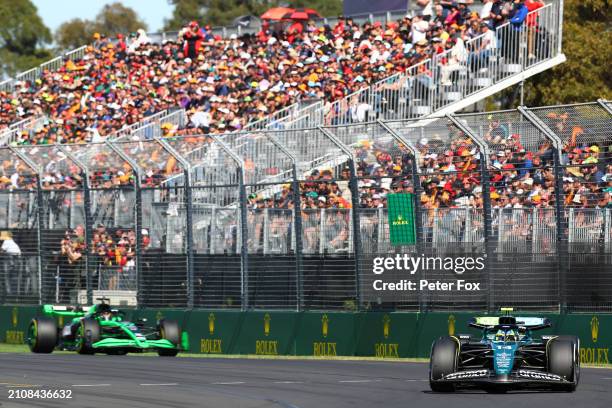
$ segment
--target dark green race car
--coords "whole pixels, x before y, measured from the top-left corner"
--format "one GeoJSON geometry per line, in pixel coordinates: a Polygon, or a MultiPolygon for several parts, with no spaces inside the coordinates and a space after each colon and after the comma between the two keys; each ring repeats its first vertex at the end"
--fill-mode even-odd
{"type": "Polygon", "coordinates": [[[176,321],[165,319],[160,320],[155,326],[147,326],[145,318],[135,322],[126,321],[124,312],[117,310],[104,302],[90,307],[42,305],[42,314],[31,321],[28,331],[27,342],[32,352],[37,353],[50,353],[54,350],[63,350],[76,351],[81,354],[103,353],[121,355],[131,352],[143,352],[156,351],[161,356],[176,356],[179,351],[188,350],[188,338],[186,332],[181,333],[181,329],[176,321]],[[64,327],[59,327],[55,320],[60,316],[71,319],[64,327]]]}

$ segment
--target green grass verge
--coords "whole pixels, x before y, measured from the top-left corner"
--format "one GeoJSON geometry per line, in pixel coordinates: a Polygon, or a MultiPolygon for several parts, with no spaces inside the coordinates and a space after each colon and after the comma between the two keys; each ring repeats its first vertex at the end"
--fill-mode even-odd
{"type": "MultiPolygon", "coordinates": [[[[178,357],[213,358],[236,359],[278,360],[320,360],[343,361],[371,361],[425,363],[429,362],[429,358],[385,358],[354,356],[320,357],[310,356],[295,356],[289,355],[275,356],[228,354],[207,354],[185,353],[180,353],[178,357]]],[[[0,353],[30,353],[29,347],[23,344],[12,344],[0,343],[0,353]]],[[[127,356],[146,357],[157,357],[157,353],[134,353],[127,356]]],[[[612,364],[604,365],[583,365],[583,367],[596,368],[612,369],[612,364]]],[[[57,351],[53,353],[64,354],[75,354],[74,352],[64,351],[57,351]]]]}

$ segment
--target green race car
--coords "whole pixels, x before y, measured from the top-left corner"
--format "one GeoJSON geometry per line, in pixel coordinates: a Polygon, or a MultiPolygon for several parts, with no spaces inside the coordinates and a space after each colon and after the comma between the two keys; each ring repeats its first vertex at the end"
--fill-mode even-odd
{"type": "Polygon", "coordinates": [[[179,351],[188,350],[188,339],[186,331],[182,333],[178,323],[172,320],[162,319],[154,326],[146,326],[146,319],[141,319],[134,323],[124,320],[125,313],[103,302],[90,307],[42,305],[42,314],[32,319],[28,330],[27,341],[32,352],[37,353],[51,353],[54,349],[76,351],[81,354],[104,353],[108,354],[123,355],[129,352],[141,352],[156,351],[161,356],[176,356],[179,351]],[[71,319],[64,327],[59,327],[55,319],[60,316],[71,319]]]}

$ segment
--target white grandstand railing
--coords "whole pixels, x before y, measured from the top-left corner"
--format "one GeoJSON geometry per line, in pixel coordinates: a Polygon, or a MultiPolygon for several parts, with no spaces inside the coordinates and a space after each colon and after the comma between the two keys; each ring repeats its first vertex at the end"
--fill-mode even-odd
{"type": "Polygon", "coordinates": [[[84,45],[76,49],[63,54],[43,63],[38,66],[17,75],[13,78],[10,78],[0,83],[0,92],[12,92],[15,88],[17,82],[24,81],[33,81],[41,77],[42,73],[48,70],[56,70],[62,67],[65,61],[70,60],[77,60],[83,57],[88,46],[84,45]]]}
{"type": "Polygon", "coordinates": [[[452,51],[447,51],[412,66],[404,73],[397,73],[324,106],[322,112],[313,112],[313,116],[325,118],[322,122],[317,123],[314,117],[312,123],[316,125],[340,125],[375,119],[404,119],[424,117],[491,86],[495,85],[510,77],[523,75],[526,70],[561,55],[562,20],[563,4],[561,0],[554,0],[540,9],[530,12],[518,31],[509,21],[496,29],[497,46],[488,56],[482,55],[477,60],[471,52],[479,49],[486,37],[484,34],[467,41],[465,58],[451,68],[447,62],[452,51]],[[356,108],[361,103],[366,114],[359,115],[356,108]],[[452,79],[450,87],[443,84],[443,72],[445,79],[452,79]],[[537,28],[528,28],[528,22],[537,22],[537,28]],[[534,36],[532,41],[533,49],[529,49],[530,35],[534,36]]]}
{"type": "Polygon", "coordinates": [[[162,110],[151,115],[147,117],[140,121],[133,124],[124,126],[123,128],[116,131],[110,134],[109,137],[110,140],[117,140],[125,136],[129,136],[136,130],[142,127],[163,117],[168,114],[168,110],[162,110]]]}
{"type": "Polygon", "coordinates": [[[33,117],[24,119],[18,122],[12,124],[7,128],[3,130],[0,134],[0,146],[9,145],[19,141],[20,135],[22,132],[26,131],[30,134],[36,131],[43,126],[48,119],[46,116],[40,116],[38,117],[33,117]]]}
{"type": "Polygon", "coordinates": [[[278,120],[272,121],[269,122],[265,129],[274,130],[281,130],[303,128],[309,128],[317,126],[322,123],[322,114],[324,105],[322,101],[317,101],[300,109],[295,110],[292,114],[284,117],[278,120]]]}
{"type": "Polygon", "coordinates": [[[164,111],[159,112],[144,119],[144,120],[133,125],[127,129],[123,129],[111,135],[111,140],[116,141],[131,139],[136,140],[148,140],[163,136],[162,135],[162,125],[169,124],[176,128],[180,128],[185,126],[187,122],[187,116],[185,110],[181,109],[172,112],[164,111]]]}
{"type": "Polygon", "coordinates": [[[281,122],[286,118],[291,117],[294,113],[298,111],[299,107],[299,102],[296,103],[274,112],[270,114],[266,117],[256,121],[247,124],[243,129],[244,131],[262,130],[267,128],[273,124],[281,122]]]}

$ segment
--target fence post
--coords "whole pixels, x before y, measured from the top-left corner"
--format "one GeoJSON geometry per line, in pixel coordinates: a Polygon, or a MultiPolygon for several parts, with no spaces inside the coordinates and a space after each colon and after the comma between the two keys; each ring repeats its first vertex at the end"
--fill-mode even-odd
{"type": "Polygon", "coordinates": [[[141,179],[140,179],[142,172],[136,162],[134,161],[119,148],[110,141],[106,139],[105,144],[131,166],[135,174],[135,183],[134,187],[136,198],[135,232],[136,238],[136,251],[135,268],[137,283],[137,306],[139,309],[143,307],[143,281],[141,264],[142,242],[142,198],[141,179]]]}
{"type": "MultiPolygon", "coordinates": [[[[37,254],[38,284],[38,304],[42,304],[42,244],[41,240],[42,236],[42,226],[44,214],[43,209],[43,200],[41,180],[41,169],[25,155],[23,155],[15,149],[9,146],[9,149],[13,154],[17,156],[36,173],[36,186],[37,208],[37,216],[38,220],[37,225],[37,254]]],[[[23,264],[20,268],[22,268],[23,264]]]]}
{"type": "Polygon", "coordinates": [[[565,312],[567,308],[566,293],[566,285],[568,246],[568,242],[565,238],[565,231],[566,227],[565,223],[563,202],[564,198],[563,191],[563,179],[561,158],[562,150],[562,141],[538,116],[524,107],[520,106],[518,110],[524,117],[550,140],[553,146],[553,168],[555,179],[555,183],[554,187],[555,193],[556,229],[556,245],[559,276],[560,308],[561,312],[565,312]]]}
{"type": "Polygon", "coordinates": [[[492,216],[490,192],[490,180],[488,170],[488,164],[490,152],[487,144],[471,129],[460,121],[453,115],[447,115],[447,118],[460,130],[473,140],[479,148],[480,152],[480,165],[483,205],[484,234],[485,246],[485,255],[484,260],[488,290],[487,293],[487,312],[493,312],[495,307],[494,290],[494,277],[491,268],[492,257],[495,249],[493,239],[492,216]]]}
{"type": "Polygon", "coordinates": [[[236,164],[240,168],[239,175],[239,197],[241,229],[241,310],[247,310],[249,306],[249,287],[248,280],[249,276],[248,255],[248,249],[247,202],[247,195],[245,183],[245,167],[242,158],[235,153],[226,143],[217,136],[213,135],[209,135],[236,164]]]}
{"type": "Polygon", "coordinates": [[[561,54],[562,52],[563,29],[563,18],[564,4],[564,0],[559,0],[558,9],[557,11],[559,16],[558,19],[558,25],[557,30],[558,28],[558,35],[557,54],[561,54]]]}
{"type": "Polygon", "coordinates": [[[188,299],[187,305],[190,310],[194,307],[194,271],[193,248],[193,233],[192,194],[189,176],[189,170],[184,168],[184,186],[185,192],[184,196],[186,212],[186,225],[187,229],[186,234],[187,269],[187,277],[188,299]]]}
{"type": "MultiPolygon", "coordinates": [[[[414,219],[416,234],[416,248],[417,256],[422,253],[425,245],[425,238],[423,231],[423,222],[422,210],[420,204],[421,188],[418,164],[419,158],[419,151],[414,147],[410,141],[406,139],[397,132],[382,121],[378,120],[379,124],[397,140],[407,148],[409,149],[412,163],[411,171],[412,173],[412,180],[415,200],[414,203],[415,219],[414,219]]],[[[423,303],[421,291],[418,291],[418,297],[419,311],[422,312],[426,311],[427,305],[423,303]]]]}
{"type": "Polygon", "coordinates": [[[193,247],[193,217],[192,194],[190,175],[191,175],[191,167],[188,161],[182,156],[166,141],[160,138],[154,138],[168,153],[176,159],[183,169],[183,176],[184,180],[183,184],[184,192],[183,196],[186,213],[186,246],[185,248],[187,256],[187,305],[189,309],[193,308],[195,303],[194,294],[194,270],[193,247]]]}
{"type": "Polygon", "coordinates": [[[351,154],[349,162],[349,168],[350,174],[349,187],[351,191],[352,207],[353,238],[353,242],[356,272],[355,277],[356,292],[357,310],[361,310],[362,305],[361,292],[361,280],[360,276],[361,270],[361,255],[362,257],[361,235],[359,213],[360,200],[358,182],[354,161],[351,154]]]}
{"type": "Polygon", "coordinates": [[[611,115],[612,115],[612,107],[608,104],[609,102],[601,98],[597,100],[597,103],[611,115]]]}
{"type": "Polygon", "coordinates": [[[90,247],[92,234],[91,201],[89,185],[89,174],[87,166],[77,158],[67,149],[60,145],[57,145],[57,148],[80,168],[83,181],[83,201],[85,217],[85,223],[84,227],[85,235],[84,237],[86,246],[85,266],[86,276],[86,294],[87,302],[89,305],[93,304],[93,291],[91,277],[91,260],[92,252],[90,247]]]}
{"type": "Polygon", "coordinates": [[[362,254],[361,237],[359,214],[359,208],[360,202],[354,156],[351,150],[332,133],[319,125],[318,129],[326,136],[342,151],[348,156],[348,164],[350,173],[349,188],[351,192],[352,208],[353,242],[355,271],[355,296],[357,304],[355,309],[360,310],[362,306],[361,271],[361,258],[362,254]]]}
{"type": "Polygon", "coordinates": [[[92,234],[93,229],[91,211],[91,199],[89,185],[89,175],[87,169],[82,169],[84,173],[83,181],[83,198],[85,218],[85,227],[84,225],[85,232],[86,254],[85,258],[86,278],[86,291],[87,303],[91,306],[93,303],[93,295],[91,261],[91,257],[93,253],[90,247],[93,233],[92,234]]]}
{"type": "Polygon", "coordinates": [[[292,182],[294,209],[294,224],[295,244],[296,266],[296,297],[297,303],[296,307],[297,311],[302,311],[304,307],[303,286],[303,265],[302,218],[301,207],[300,188],[297,167],[297,159],[290,151],[271,134],[266,132],[265,135],[274,145],[292,160],[292,172],[293,178],[292,182]]]}

